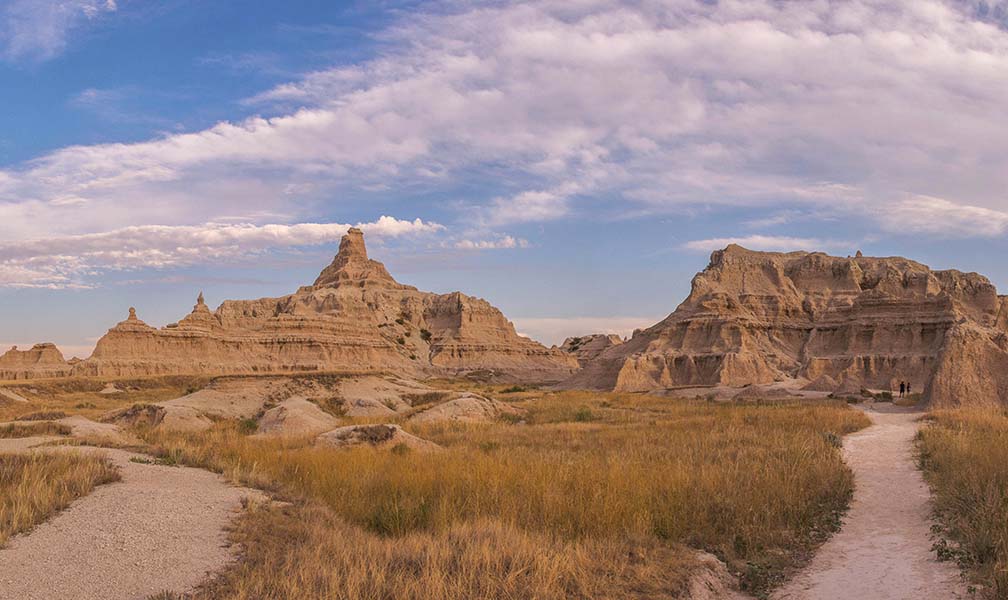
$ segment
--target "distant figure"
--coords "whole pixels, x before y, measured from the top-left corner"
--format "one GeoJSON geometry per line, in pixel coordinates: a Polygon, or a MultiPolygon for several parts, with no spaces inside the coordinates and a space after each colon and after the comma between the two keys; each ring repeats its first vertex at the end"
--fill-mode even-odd
{"type": "Polygon", "coordinates": [[[906,388],[906,384],[905,383],[901,381],[900,383],[899,396],[899,397],[903,399],[906,388]]]}
{"type": "Polygon", "coordinates": [[[906,384],[906,394],[908,397],[911,393],[911,383],[908,381],[906,384]]]}

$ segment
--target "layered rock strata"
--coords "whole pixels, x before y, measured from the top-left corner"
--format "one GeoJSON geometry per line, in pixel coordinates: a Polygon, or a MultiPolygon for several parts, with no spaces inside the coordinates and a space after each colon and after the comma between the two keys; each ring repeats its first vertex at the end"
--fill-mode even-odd
{"type": "Polygon", "coordinates": [[[191,313],[180,321],[159,329],[142,322],[134,311],[100,339],[92,356],[75,366],[72,372],[83,375],[124,376],[184,373],[210,374],[311,371],[393,372],[412,376],[457,375],[480,371],[501,379],[556,381],[569,376],[577,367],[576,359],[518,335],[504,315],[486,301],[459,293],[433,294],[396,282],[381,263],[368,258],[362,231],[352,228],[341,241],[339,252],[313,283],[288,296],[250,300],[227,300],[212,312],[200,296],[191,313]]]}
{"type": "Polygon", "coordinates": [[[638,332],[626,343],[606,349],[566,384],[570,386],[627,391],[644,391],[694,386],[763,384],[797,378],[878,389],[897,389],[900,381],[909,381],[914,391],[922,391],[933,405],[946,406],[973,401],[978,393],[991,402],[1008,403],[1008,302],[984,276],[952,270],[937,271],[905,258],[837,257],[805,252],[781,253],[755,252],[733,245],[712,254],[709,266],[693,279],[691,294],[671,315],[651,328],[638,332]]]}
{"type": "Polygon", "coordinates": [[[20,350],[15,346],[0,356],[0,380],[11,380],[67,376],[71,373],[72,365],[66,361],[57,347],[51,343],[40,343],[27,350],[20,350]]]}
{"type": "Polygon", "coordinates": [[[579,365],[583,366],[596,358],[603,352],[614,346],[619,345],[623,343],[623,339],[617,335],[613,334],[591,334],[586,336],[570,337],[566,338],[560,348],[563,351],[574,356],[578,361],[579,365]]]}

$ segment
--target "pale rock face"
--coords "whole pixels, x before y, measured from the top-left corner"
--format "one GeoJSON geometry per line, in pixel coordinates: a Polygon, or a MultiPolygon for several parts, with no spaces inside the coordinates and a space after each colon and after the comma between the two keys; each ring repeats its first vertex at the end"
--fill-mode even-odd
{"type": "Polygon", "coordinates": [[[665,320],[635,335],[624,344],[606,349],[565,385],[624,391],[646,391],[684,386],[765,384],[795,378],[806,378],[820,387],[826,383],[885,389],[898,388],[899,381],[909,381],[918,392],[926,389],[932,404],[950,403],[961,393],[951,381],[968,380],[965,373],[977,371],[986,383],[974,385],[996,401],[1008,402],[1004,387],[1008,370],[989,371],[1002,360],[1007,345],[1001,342],[1008,333],[1008,303],[984,276],[953,271],[933,271],[926,266],[903,258],[833,257],[820,253],[758,253],[733,245],[712,254],[709,266],[693,279],[691,295],[665,320]],[[980,355],[971,359],[963,349],[967,347],[980,355]]]}
{"type": "Polygon", "coordinates": [[[501,312],[483,300],[456,292],[439,296],[397,283],[381,263],[368,258],[362,232],[352,228],[341,241],[339,253],[313,284],[285,297],[225,301],[212,313],[200,296],[190,315],[160,330],[147,325],[131,310],[130,317],[112,328],[98,343],[93,355],[72,368],[75,375],[128,376],[191,373],[211,374],[316,371],[392,372],[408,376],[454,376],[481,370],[499,379],[558,381],[567,377],[578,367],[576,359],[519,336],[501,312]]]}
{"type": "Polygon", "coordinates": [[[21,351],[15,346],[0,356],[0,380],[11,380],[52,377],[62,377],[70,374],[72,367],[64,358],[58,348],[53,343],[42,343],[34,345],[31,349],[21,351]]]}
{"type": "Polygon", "coordinates": [[[614,334],[590,334],[590,335],[575,337],[568,337],[560,347],[561,350],[574,356],[582,367],[605,351],[612,347],[623,343],[623,339],[614,334]]]}

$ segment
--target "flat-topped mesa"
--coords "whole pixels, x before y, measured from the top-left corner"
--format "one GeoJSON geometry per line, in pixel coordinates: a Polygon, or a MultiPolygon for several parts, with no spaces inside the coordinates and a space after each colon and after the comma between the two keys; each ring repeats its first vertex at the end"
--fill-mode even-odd
{"type": "Polygon", "coordinates": [[[51,343],[40,343],[27,350],[18,350],[16,345],[0,356],[0,380],[9,380],[65,376],[70,373],[71,367],[57,347],[51,343]]]}
{"type": "Polygon", "coordinates": [[[949,365],[949,339],[976,341],[977,352],[999,352],[996,339],[1007,332],[1006,303],[986,277],[973,273],[934,270],[905,258],[835,257],[820,253],[795,252],[787,253],[757,252],[733,245],[713,253],[708,267],[694,278],[690,295],[671,315],[651,328],[637,333],[625,344],[604,351],[569,382],[569,386],[638,391],[702,385],[732,385],[762,384],[798,378],[824,382],[833,381],[842,387],[897,388],[900,381],[909,381],[915,390],[925,390],[934,404],[958,403],[951,385],[932,393],[930,383],[939,369],[961,373],[965,365],[949,365]],[[969,336],[949,335],[967,324],[981,333],[969,336]],[[989,339],[990,344],[979,344],[979,338],[989,339]]]}
{"type": "Polygon", "coordinates": [[[438,295],[397,283],[381,263],[368,258],[361,230],[351,229],[342,239],[338,255],[311,286],[304,286],[288,296],[250,300],[226,300],[212,313],[200,296],[190,315],[161,329],[151,328],[133,316],[112,328],[99,342],[92,357],[75,366],[75,374],[128,376],[179,373],[232,373],[314,371],[394,372],[410,376],[467,374],[478,370],[496,378],[545,382],[565,379],[578,367],[575,359],[518,335],[501,312],[483,300],[457,293],[438,295]]]}

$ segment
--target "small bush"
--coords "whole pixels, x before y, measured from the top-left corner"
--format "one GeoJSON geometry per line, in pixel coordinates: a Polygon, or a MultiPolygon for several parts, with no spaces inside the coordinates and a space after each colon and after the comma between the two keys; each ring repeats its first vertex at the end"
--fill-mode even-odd
{"type": "Polygon", "coordinates": [[[596,418],[594,414],[590,409],[586,407],[582,407],[574,413],[574,421],[579,422],[590,422],[595,420],[596,418]]]}
{"type": "Polygon", "coordinates": [[[421,339],[425,342],[429,342],[432,338],[432,334],[429,330],[425,329],[421,329],[420,331],[420,335],[421,339]]]}
{"type": "Polygon", "coordinates": [[[246,418],[239,421],[238,426],[239,432],[245,435],[250,435],[256,433],[258,430],[258,423],[256,419],[252,418],[246,418]]]}

